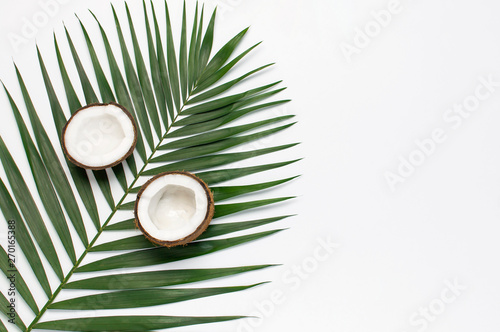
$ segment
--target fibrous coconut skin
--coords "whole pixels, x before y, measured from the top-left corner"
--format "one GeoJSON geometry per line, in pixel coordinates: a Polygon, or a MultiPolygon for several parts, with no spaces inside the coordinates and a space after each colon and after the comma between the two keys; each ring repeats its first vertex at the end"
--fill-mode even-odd
{"type": "Polygon", "coordinates": [[[137,196],[134,210],[136,226],[140,229],[148,240],[160,246],[171,247],[188,244],[200,236],[207,228],[214,214],[214,200],[213,195],[207,184],[191,173],[182,171],[173,171],[159,174],[152,178],[143,185],[137,196]],[[190,228],[183,223],[192,223],[196,217],[202,218],[194,229],[187,234],[173,238],[173,233],[179,229],[190,228]],[[203,201],[203,206],[193,205],[203,201]]]}
{"type": "Polygon", "coordinates": [[[132,154],[137,142],[137,128],[133,118],[126,108],[121,105],[113,103],[93,103],[79,109],[72,115],[63,128],[61,142],[64,154],[74,164],[85,169],[96,170],[100,170],[116,166],[122,162],[132,154]]]}

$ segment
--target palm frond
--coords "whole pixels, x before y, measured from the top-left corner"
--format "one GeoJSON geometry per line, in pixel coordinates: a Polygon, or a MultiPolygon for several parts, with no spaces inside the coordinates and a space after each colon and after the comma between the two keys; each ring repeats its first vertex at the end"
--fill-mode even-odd
{"type": "MultiPolygon", "coordinates": [[[[234,69],[260,42],[235,55],[249,29],[243,29],[216,51],[213,50],[216,16],[214,10],[205,28],[203,5],[200,11],[197,3],[191,22],[185,2],[182,9],[178,49],[167,2],[152,3],[142,2],[142,12],[137,13],[124,3],[124,15],[111,5],[115,29],[106,29],[93,12],[89,21],[77,16],[79,31],[64,28],[64,34],[54,37],[54,52],[50,55],[57,61],[59,73],[48,72],[46,58],[37,47],[38,65],[46,94],[46,101],[34,100],[22,74],[23,70],[15,66],[18,87],[23,97],[17,101],[11,92],[13,88],[4,86],[24,149],[24,155],[12,154],[6,142],[0,137],[0,159],[6,176],[0,180],[0,208],[8,224],[15,221],[17,242],[32,270],[28,273],[33,281],[23,278],[28,274],[18,270],[4,247],[0,247],[0,269],[5,276],[15,272],[18,295],[32,312],[15,312],[15,323],[20,330],[45,329],[71,331],[143,331],[234,320],[242,316],[112,316],[82,317],[79,311],[148,307],[238,292],[263,284],[208,288],[170,287],[237,275],[275,266],[271,264],[215,268],[169,269],[165,264],[210,254],[267,237],[281,231],[282,227],[263,230],[258,227],[274,225],[291,215],[286,215],[253,220],[220,222],[220,218],[289,200],[294,197],[276,197],[260,199],[240,198],[288,183],[296,177],[280,177],[272,181],[214,186],[220,183],[294,164],[299,159],[237,167],[233,163],[275,153],[294,147],[295,143],[244,150],[248,143],[280,133],[294,125],[291,115],[276,116],[265,110],[288,103],[288,99],[274,99],[285,88],[279,87],[280,81],[244,89],[242,83],[273,65],[265,64],[239,74],[234,69]],[[214,223],[194,242],[184,247],[156,247],[136,230],[131,213],[137,192],[149,177],[169,170],[184,170],[193,172],[211,186],[216,201],[214,223]],[[69,116],[85,104],[118,102],[130,111],[138,125],[139,133],[135,152],[125,161],[109,170],[87,172],[60,158],[60,145],[50,140],[52,127],[44,125],[40,118],[41,112],[47,108],[42,102],[48,103],[58,138],[69,116]],[[73,311],[74,318],[45,321],[45,313],[60,309],[73,311]],[[257,121],[245,121],[244,116],[262,111],[267,118],[257,121]],[[16,161],[21,158],[27,160],[30,172],[23,175],[16,161]],[[75,297],[68,293],[70,289],[84,290],[86,295],[75,297]],[[41,287],[47,298],[37,299],[35,289],[41,287]],[[62,82],[61,92],[55,89],[54,80],[62,82]],[[157,271],[140,271],[141,267],[157,267],[157,271]],[[111,36],[116,37],[118,48],[112,47],[111,36]],[[113,235],[112,240],[101,240],[103,234],[113,235]],[[99,30],[97,34],[91,34],[90,24],[99,30]],[[63,45],[67,45],[68,57],[63,56],[63,45]],[[106,51],[99,55],[97,44],[106,51]],[[147,48],[141,47],[141,40],[147,41],[147,48]],[[64,300],[57,298],[62,292],[66,295],[64,300]],[[227,151],[242,146],[242,151],[227,151]],[[29,188],[33,183],[36,189],[31,193],[29,188]],[[122,274],[116,270],[130,268],[122,274]],[[72,262],[68,269],[63,261],[72,262]],[[22,115],[26,109],[28,121],[22,115]]],[[[6,319],[0,321],[0,332],[11,327],[8,294],[1,292],[0,311],[6,319]]]]}
{"type": "Polygon", "coordinates": [[[21,274],[17,270],[15,266],[15,259],[10,259],[6,251],[2,248],[0,248],[0,268],[7,278],[11,277],[15,273],[15,285],[17,290],[33,312],[33,313],[37,314],[39,313],[39,309],[36,303],[30,290],[21,274]]]}
{"type": "Polygon", "coordinates": [[[68,283],[67,286],[68,289],[88,289],[101,290],[124,289],[136,289],[158,287],[179,285],[219,278],[262,269],[273,266],[271,265],[259,265],[255,266],[251,266],[231,268],[203,269],[170,270],[147,272],[109,275],[91,278],[68,283]],[[137,280],[142,280],[139,286],[137,280]]]}
{"type": "Polygon", "coordinates": [[[243,318],[239,316],[215,317],[187,317],[165,316],[113,316],[109,317],[102,317],[86,318],[68,319],[55,321],[43,322],[38,324],[36,328],[50,330],[73,331],[93,331],[97,332],[114,331],[144,331],[194,325],[211,323],[228,321],[243,318]]]}
{"type": "Polygon", "coordinates": [[[225,249],[272,235],[282,230],[273,230],[236,237],[222,239],[218,240],[200,241],[195,242],[188,246],[184,247],[176,247],[172,248],[156,247],[146,250],[139,250],[113,256],[92,262],[77,268],[75,272],[93,272],[117,269],[149,266],[173,262],[190,258],[197,257],[225,249]]]}
{"type": "Polygon", "coordinates": [[[26,330],[26,325],[20,317],[17,317],[20,315],[15,311],[17,310],[10,311],[11,306],[11,302],[1,293],[0,294],[0,305],[1,307],[0,312],[2,312],[7,318],[12,320],[17,327],[22,330],[26,330]]]}

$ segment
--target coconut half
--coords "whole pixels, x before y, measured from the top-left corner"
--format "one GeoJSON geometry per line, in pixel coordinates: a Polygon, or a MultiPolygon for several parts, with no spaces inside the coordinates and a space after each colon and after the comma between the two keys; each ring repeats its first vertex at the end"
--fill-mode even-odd
{"type": "Polygon", "coordinates": [[[114,103],[107,104],[91,104],[77,110],[71,117],[63,128],[62,139],[62,147],[65,154],[70,161],[76,165],[86,169],[99,170],[115,166],[131,155],[135,147],[137,140],[137,130],[135,122],[131,114],[121,105],[114,103]]]}
{"type": "Polygon", "coordinates": [[[136,225],[151,242],[163,246],[170,247],[186,244],[194,240],[206,230],[214,214],[214,199],[209,187],[199,178],[188,172],[175,171],[162,173],[154,177],[144,184],[137,196],[134,212],[136,225]]]}

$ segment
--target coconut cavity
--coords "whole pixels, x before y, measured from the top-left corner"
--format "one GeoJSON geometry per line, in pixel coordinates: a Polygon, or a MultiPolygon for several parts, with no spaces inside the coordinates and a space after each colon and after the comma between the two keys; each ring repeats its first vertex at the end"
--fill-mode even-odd
{"type": "Polygon", "coordinates": [[[132,116],[125,108],[118,104],[114,103],[109,104],[92,104],[84,107],[76,111],[68,121],[63,129],[62,142],[63,149],[68,159],[78,166],[83,168],[97,170],[103,169],[114,166],[120,163],[133,153],[137,139],[137,129],[132,116]]]}
{"type": "Polygon", "coordinates": [[[214,210],[214,203],[212,194],[207,185],[200,179],[188,172],[167,172],[155,176],[143,186],[138,194],[135,206],[135,217],[136,223],[139,228],[149,240],[157,244],[169,247],[186,244],[194,240],[206,230],[213,216],[214,210]]]}

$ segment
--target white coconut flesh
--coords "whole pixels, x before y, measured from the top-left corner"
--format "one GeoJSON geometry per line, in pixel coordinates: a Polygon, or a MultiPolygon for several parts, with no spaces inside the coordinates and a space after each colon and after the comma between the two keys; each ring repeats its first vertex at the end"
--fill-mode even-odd
{"type": "Polygon", "coordinates": [[[129,115],[119,106],[111,104],[105,105],[95,105],[82,109],[75,113],[68,123],[64,133],[64,142],[66,151],[76,162],[88,167],[101,167],[112,164],[123,159],[123,157],[128,154],[135,143],[135,127],[129,115]]]}
{"type": "Polygon", "coordinates": [[[209,203],[206,191],[202,184],[194,178],[181,174],[167,174],[157,178],[148,184],[140,196],[137,202],[136,211],[138,221],[145,232],[151,237],[160,241],[167,241],[174,242],[187,237],[196,231],[201,224],[205,221],[209,207],[209,203]]]}

